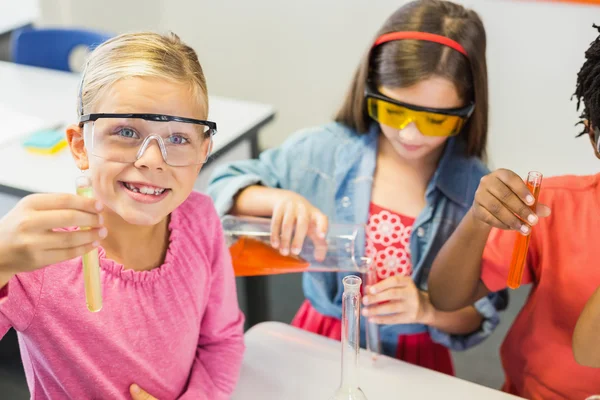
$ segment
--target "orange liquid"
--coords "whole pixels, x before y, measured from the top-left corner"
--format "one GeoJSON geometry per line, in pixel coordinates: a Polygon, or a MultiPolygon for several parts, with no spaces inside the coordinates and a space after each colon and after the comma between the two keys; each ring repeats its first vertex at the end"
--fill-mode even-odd
{"type": "MultiPolygon", "coordinates": [[[[511,265],[507,281],[507,286],[512,289],[518,288],[521,284],[525,262],[532,233],[531,231],[526,237],[519,233],[517,235],[513,251],[511,265]]],[[[533,195],[535,199],[534,205],[532,207],[533,210],[537,202],[540,189],[540,186],[535,187],[530,183],[528,181],[527,186],[533,195]]]]}
{"type": "Polygon", "coordinates": [[[305,272],[311,264],[301,258],[296,256],[284,256],[280,254],[278,250],[273,248],[269,245],[258,240],[246,237],[242,237],[231,246],[229,250],[231,255],[235,276],[247,276],[268,275],[305,272]]]}

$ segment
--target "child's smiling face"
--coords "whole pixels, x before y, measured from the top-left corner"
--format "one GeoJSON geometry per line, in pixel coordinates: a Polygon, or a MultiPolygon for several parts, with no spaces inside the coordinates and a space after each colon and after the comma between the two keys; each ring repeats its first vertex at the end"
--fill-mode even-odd
{"type": "MultiPolygon", "coordinates": [[[[67,131],[72,152],[80,168],[88,170],[97,197],[108,209],[117,214],[128,223],[139,225],[153,225],[162,221],[187,198],[193,189],[201,164],[173,167],[166,163],[156,140],[150,140],[149,144],[139,159],[134,162],[117,162],[94,156],[89,141],[83,146],[83,128],[72,126],[67,131]]],[[[163,114],[203,120],[207,119],[207,104],[199,104],[198,97],[194,96],[188,85],[158,78],[146,78],[136,77],[118,80],[106,90],[94,106],[94,113],[134,113],[163,114]]]]}

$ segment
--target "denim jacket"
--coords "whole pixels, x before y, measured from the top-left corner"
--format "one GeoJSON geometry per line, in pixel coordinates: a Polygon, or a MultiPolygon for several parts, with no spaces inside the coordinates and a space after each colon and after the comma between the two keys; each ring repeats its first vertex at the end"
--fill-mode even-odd
{"type": "MultiPolygon", "coordinates": [[[[256,184],[293,191],[303,196],[329,218],[330,222],[367,224],[378,147],[379,125],[373,124],[368,134],[360,135],[342,124],[332,123],[298,132],[279,147],[264,151],[258,159],[239,161],[216,168],[207,190],[221,216],[232,208],[234,196],[243,188],[256,184]]],[[[470,207],[480,180],[488,171],[479,159],[464,157],[464,141],[450,137],[435,173],[426,189],[426,205],[414,222],[410,242],[413,279],[418,289],[427,290],[427,280],[431,266],[438,252],[457,226],[470,207]]],[[[479,330],[466,335],[451,335],[431,327],[419,324],[381,325],[380,330],[383,352],[393,357],[396,353],[398,335],[429,331],[432,340],[455,350],[463,350],[479,343],[489,336],[499,323],[498,310],[505,309],[507,293],[491,293],[474,304],[484,320],[479,330]]],[[[322,314],[341,319],[342,278],[349,273],[320,273],[310,272],[303,275],[303,289],[306,297],[315,309],[322,314]]],[[[361,345],[365,344],[364,321],[361,321],[361,345]]]]}

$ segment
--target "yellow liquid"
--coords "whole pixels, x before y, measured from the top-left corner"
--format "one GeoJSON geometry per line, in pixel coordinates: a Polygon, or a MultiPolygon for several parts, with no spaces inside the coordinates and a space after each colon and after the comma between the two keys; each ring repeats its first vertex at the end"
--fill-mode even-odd
{"type": "Polygon", "coordinates": [[[90,312],[99,312],[102,308],[102,297],[100,276],[98,249],[95,249],[83,255],[83,268],[85,288],[86,298],[86,304],[90,312]]]}
{"type": "MultiPolygon", "coordinates": [[[[102,295],[100,277],[99,258],[97,249],[94,249],[82,256],[83,266],[84,282],[86,298],[86,304],[89,311],[94,312],[99,312],[102,308],[102,295]]],[[[77,187],[76,191],[77,195],[92,198],[94,197],[92,187],[77,187]]],[[[90,229],[88,228],[80,228],[83,230],[90,229]]]]}

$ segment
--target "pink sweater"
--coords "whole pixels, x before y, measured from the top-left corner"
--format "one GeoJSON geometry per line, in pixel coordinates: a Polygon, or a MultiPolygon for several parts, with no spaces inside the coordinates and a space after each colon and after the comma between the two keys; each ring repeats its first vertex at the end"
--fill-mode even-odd
{"type": "Polygon", "coordinates": [[[103,310],[93,314],[86,309],[81,257],[36,271],[18,275],[0,290],[0,338],[13,326],[17,331],[25,370],[32,399],[130,399],[129,386],[134,382],[160,400],[177,399],[229,399],[237,381],[244,351],[243,336],[243,316],[238,307],[234,276],[228,251],[225,245],[219,219],[209,198],[193,192],[188,199],[172,213],[170,224],[170,243],[163,266],[149,271],[124,270],[123,266],[105,257],[104,251],[100,249],[101,276],[103,287],[103,310]]]}

